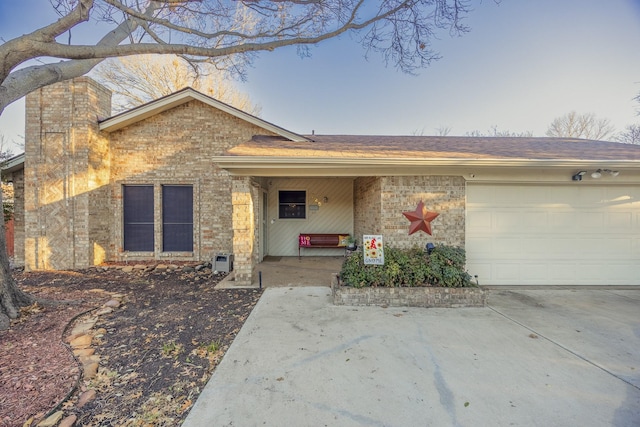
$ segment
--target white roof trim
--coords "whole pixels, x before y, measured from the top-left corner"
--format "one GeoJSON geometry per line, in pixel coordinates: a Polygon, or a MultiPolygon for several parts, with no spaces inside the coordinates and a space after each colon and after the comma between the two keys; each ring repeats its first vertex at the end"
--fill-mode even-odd
{"type": "Polygon", "coordinates": [[[398,158],[388,157],[360,158],[348,157],[344,158],[338,157],[295,157],[273,156],[228,156],[213,156],[211,160],[226,169],[253,167],[259,168],[286,165],[290,167],[307,167],[311,165],[331,167],[378,166],[438,166],[515,167],[601,167],[632,168],[636,169],[640,168],[640,160],[596,160],[562,159],[476,158],[398,158]]]}
{"type": "MultiPolygon", "coordinates": [[[[572,182],[571,176],[579,170],[591,170],[608,168],[621,171],[620,176],[610,180],[602,180],[601,184],[638,185],[640,181],[640,161],[626,160],[553,160],[505,159],[477,159],[441,158],[437,159],[383,158],[310,158],[254,156],[250,157],[236,156],[215,156],[210,159],[234,176],[255,176],[276,177],[289,176],[334,177],[385,176],[439,175],[461,175],[467,180],[482,182],[528,182],[532,183],[553,182],[572,182]]],[[[586,181],[590,184],[599,184],[596,182],[586,181]]]]}
{"type": "Polygon", "coordinates": [[[17,170],[23,169],[25,160],[25,153],[22,153],[11,158],[1,163],[0,166],[3,173],[11,173],[17,170]]]}
{"type": "Polygon", "coordinates": [[[272,132],[289,140],[298,142],[310,140],[304,136],[294,133],[242,111],[199,92],[191,88],[186,88],[182,90],[140,106],[102,121],[99,125],[101,131],[112,132],[142,120],[193,100],[197,100],[264,129],[272,132]]]}

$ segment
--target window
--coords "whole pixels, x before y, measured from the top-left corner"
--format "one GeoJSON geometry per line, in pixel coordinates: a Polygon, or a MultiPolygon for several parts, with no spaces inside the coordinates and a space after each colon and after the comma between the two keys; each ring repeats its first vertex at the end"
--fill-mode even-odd
{"type": "Polygon", "coordinates": [[[279,191],[279,219],[288,219],[295,218],[302,219],[306,218],[306,191],[279,191]]]}
{"type": "Polygon", "coordinates": [[[162,186],[163,240],[163,252],[180,251],[193,251],[193,190],[192,186],[167,186],[162,186]]]}
{"type": "MultiPolygon", "coordinates": [[[[156,228],[154,222],[154,197],[155,191],[161,189],[152,185],[124,185],[123,190],[123,247],[125,251],[154,252],[155,248],[154,236],[156,228]]],[[[161,226],[162,236],[162,252],[193,252],[193,186],[161,186],[162,210],[162,222],[161,226]]]]}
{"type": "Polygon", "coordinates": [[[124,220],[124,250],[129,251],[154,251],[154,192],[153,186],[132,186],[128,185],[123,187],[124,220]]]}

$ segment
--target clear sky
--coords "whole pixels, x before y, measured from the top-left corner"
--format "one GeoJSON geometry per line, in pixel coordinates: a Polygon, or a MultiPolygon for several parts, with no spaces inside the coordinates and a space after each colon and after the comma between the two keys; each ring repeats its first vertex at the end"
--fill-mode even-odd
{"type": "MultiPolygon", "coordinates": [[[[414,77],[387,66],[374,54],[367,60],[363,58],[364,52],[352,37],[346,36],[320,44],[312,49],[312,57],[300,59],[293,48],[261,54],[248,73],[248,81],[239,85],[262,109],[262,118],[292,131],[307,134],[314,130],[318,134],[436,134],[439,127],[451,128],[450,135],[463,135],[474,130],[486,132],[495,125],[500,131],[529,132],[542,137],[553,119],[574,110],[580,113],[594,113],[601,118],[608,118],[619,131],[629,124],[640,122],[640,103],[632,100],[640,91],[640,0],[503,0],[497,3],[492,0],[472,1],[474,10],[465,19],[471,31],[461,37],[452,37],[444,31],[432,45],[443,57],[414,77]]],[[[20,3],[0,1],[0,36],[5,39],[30,30],[39,23],[26,12],[13,17],[10,8],[17,8],[20,3]]],[[[6,138],[18,140],[24,134],[23,103],[19,102],[9,107],[0,119],[0,131],[6,138]]],[[[44,3],[49,7],[47,0],[22,0],[29,3],[44,3]]]]}

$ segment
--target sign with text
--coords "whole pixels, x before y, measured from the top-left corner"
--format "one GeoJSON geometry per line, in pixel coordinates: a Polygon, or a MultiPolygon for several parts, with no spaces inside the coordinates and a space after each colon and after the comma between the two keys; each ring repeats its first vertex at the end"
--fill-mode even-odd
{"type": "Polygon", "coordinates": [[[364,264],[384,265],[384,257],[383,240],[382,235],[363,235],[363,244],[364,264]]]}

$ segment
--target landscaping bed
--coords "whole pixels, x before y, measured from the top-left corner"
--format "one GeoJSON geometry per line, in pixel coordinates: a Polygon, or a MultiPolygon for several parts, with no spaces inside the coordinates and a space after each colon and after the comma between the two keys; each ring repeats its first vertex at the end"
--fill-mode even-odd
{"type": "Polygon", "coordinates": [[[444,308],[465,307],[482,307],[486,305],[487,294],[478,286],[472,282],[471,277],[465,270],[465,254],[464,249],[441,245],[427,251],[417,248],[406,250],[386,248],[384,265],[366,265],[361,251],[352,253],[343,265],[342,272],[331,282],[334,305],[434,307],[444,308]]]}
{"type": "Polygon", "coordinates": [[[117,266],[69,272],[52,272],[14,273],[21,289],[42,298],[76,301],[73,305],[36,305],[24,310],[23,315],[8,331],[0,332],[0,427],[35,425],[53,410],[62,412],[64,418],[75,417],[75,426],[175,426],[181,424],[220,360],[260,297],[262,291],[255,289],[214,289],[225,274],[214,274],[209,267],[190,265],[170,266],[141,265],[124,270],[117,266]],[[68,343],[74,325],[88,317],[98,318],[91,333],[91,347],[98,362],[97,374],[90,379],[83,375],[83,366],[72,356],[68,343]],[[118,301],[112,311],[104,310],[104,305],[116,297],[118,301]],[[79,401],[83,394],[89,401],[79,401]],[[78,320],[67,326],[79,314],[78,320]]]}
{"type": "Polygon", "coordinates": [[[333,304],[337,305],[360,306],[408,307],[445,308],[470,307],[485,307],[487,298],[487,293],[479,287],[471,288],[416,287],[370,287],[356,288],[348,286],[341,286],[336,282],[332,287],[333,304]]]}

